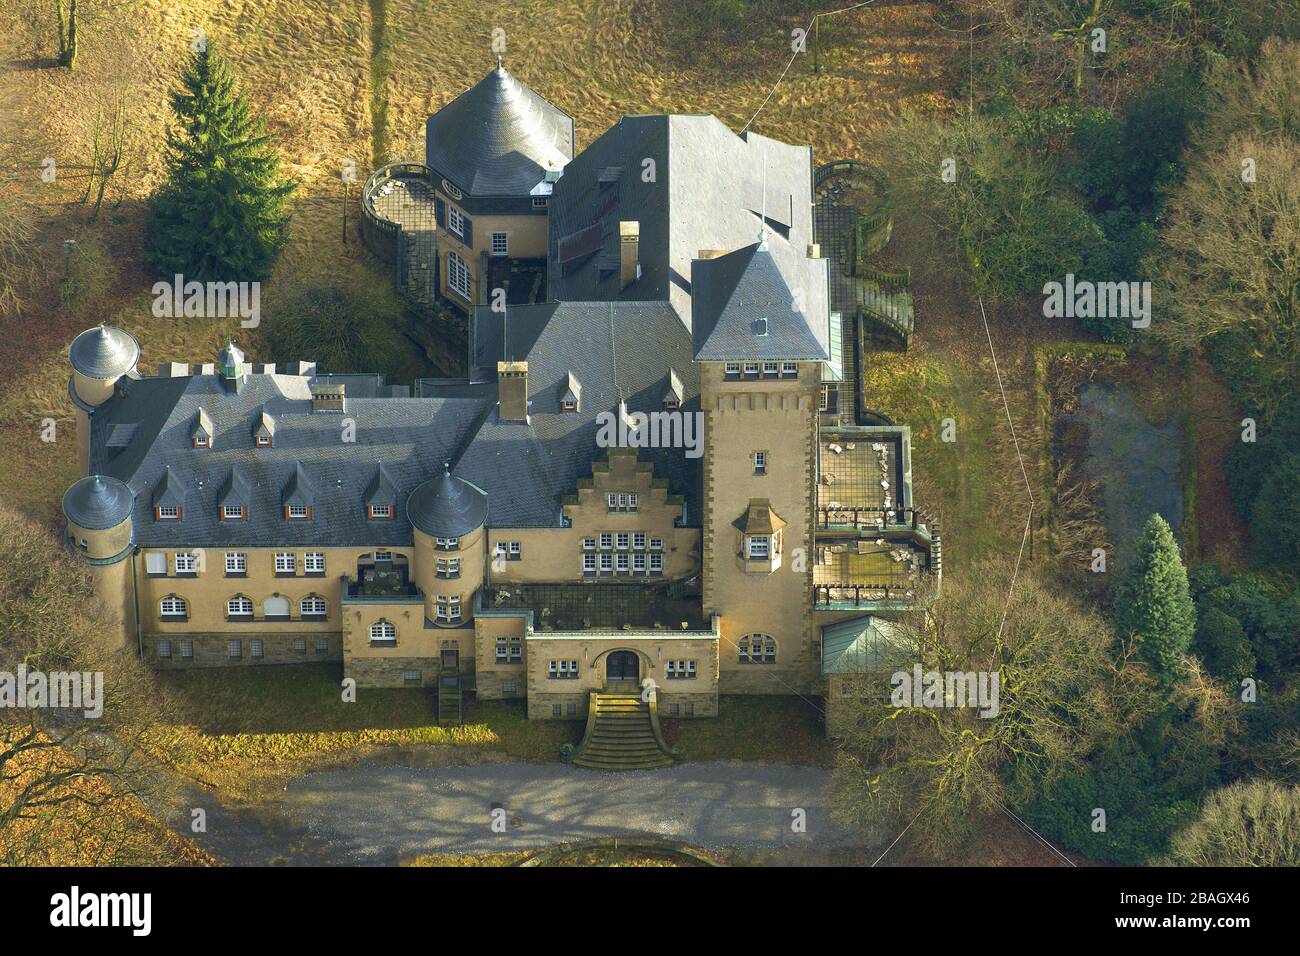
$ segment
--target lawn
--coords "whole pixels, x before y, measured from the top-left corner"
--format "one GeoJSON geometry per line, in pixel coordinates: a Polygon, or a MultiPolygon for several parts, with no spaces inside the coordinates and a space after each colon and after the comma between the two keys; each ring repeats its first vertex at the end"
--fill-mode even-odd
{"type": "Polygon", "coordinates": [[[694,762],[733,760],[775,762],[825,767],[830,765],[832,749],[824,734],[821,699],[780,696],[723,696],[719,700],[719,716],[710,718],[686,719],[661,719],[665,738],[669,745],[682,744],[686,760],[694,762]]]}

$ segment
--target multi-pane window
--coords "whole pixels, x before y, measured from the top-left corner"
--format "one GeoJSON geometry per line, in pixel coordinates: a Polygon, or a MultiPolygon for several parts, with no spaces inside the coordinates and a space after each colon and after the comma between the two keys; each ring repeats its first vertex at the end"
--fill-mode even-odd
{"type": "Polygon", "coordinates": [[[613,536],[612,532],[600,532],[600,548],[605,549],[610,549],[613,545],[613,536]]]}
{"type": "Polygon", "coordinates": [[[272,437],[268,434],[260,433],[255,436],[255,444],[259,447],[270,447],[272,444],[272,437]]]}
{"type": "Polygon", "coordinates": [[[651,537],[649,540],[649,546],[651,550],[662,550],[663,546],[663,542],[662,538],[656,537],[651,537]]]}
{"type": "MultiPolygon", "coordinates": [[[[377,563],[388,562],[392,561],[393,557],[392,552],[387,550],[377,549],[374,553],[374,559],[377,563]]],[[[458,539],[451,539],[450,540],[455,541],[458,539]]]]}
{"type": "Polygon", "coordinates": [[[464,261],[456,252],[448,250],[447,258],[448,286],[468,301],[471,297],[471,285],[470,274],[464,261]]]}
{"type": "Polygon", "coordinates": [[[240,505],[223,505],[222,510],[222,516],[223,520],[239,520],[244,518],[244,508],[240,505]]]}
{"type": "Polygon", "coordinates": [[[459,537],[436,537],[435,540],[436,547],[441,550],[458,550],[459,546],[459,537]]]}
{"type": "Polygon", "coordinates": [[[638,509],[638,495],[633,493],[611,493],[607,495],[608,509],[611,512],[636,512],[638,509]]]}
{"type": "Polygon", "coordinates": [[[782,375],[798,375],[798,363],[791,361],[782,362],[782,375]]]}
{"type": "Polygon", "coordinates": [[[174,559],[175,570],[177,574],[191,574],[197,572],[197,557],[194,553],[188,552],[180,552],[175,554],[174,559]]]}
{"type": "Polygon", "coordinates": [[[522,637],[503,637],[496,638],[496,662],[501,663],[519,663],[522,659],[522,637]]]}
{"type": "Polygon", "coordinates": [[[625,550],[629,547],[630,539],[629,533],[625,532],[618,532],[615,536],[616,549],[625,550]]]}
{"type": "Polygon", "coordinates": [[[169,640],[160,640],[157,645],[157,656],[160,658],[172,658],[172,642],[169,640]]]}
{"type": "Polygon", "coordinates": [[[380,621],[373,623],[370,627],[370,643],[396,643],[396,628],[392,623],[385,621],[380,621]]]}
{"type": "Polygon", "coordinates": [[[438,577],[449,578],[459,576],[460,572],[461,560],[458,558],[438,558],[436,564],[436,572],[438,577]]]}
{"type": "Polygon", "coordinates": [[[511,541],[513,542],[509,542],[509,554],[510,560],[521,560],[521,542],[511,541]]]}
{"type": "Polygon", "coordinates": [[[440,595],[436,596],[435,620],[452,622],[461,620],[461,597],[457,595],[440,595]]]}
{"type": "Polygon", "coordinates": [[[596,539],[589,537],[582,540],[582,548],[585,550],[594,550],[596,545],[596,539]]]}
{"type": "Polygon", "coordinates": [[[776,642],[772,637],[762,634],[750,634],[741,638],[738,644],[739,656],[739,663],[771,664],[776,662],[776,642]]]}
{"type": "Polygon", "coordinates": [[[180,642],[180,655],[182,659],[192,659],[194,655],[193,648],[193,641],[189,639],[185,639],[180,642]]]}
{"type": "Polygon", "coordinates": [[[247,570],[246,554],[241,552],[227,552],[225,555],[225,570],[226,574],[244,574],[247,570]]]}
{"type": "Polygon", "coordinates": [[[724,366],[724,374],[727,376],[739,376],[741,371],[741,365],[737,362],[727,362],[724,366]]]}
{"type": "Polygon", "coordinates": [[[643,532],[634,532],[632,535],[632,545],[634,549],[643,550],[646,546],[647,535],[643,532]]]}
{"type": "Polygon", "coordinates": [[[160,603],[160,610],[162,618],[186,618],[188,611],[187,602],[179,596],[172,595],[162,599],[160,603]]]}
{"type": "Polygon", "coordinates": [[[260,639],[252,639],[250,642],[250,657],[255,658],[260,658],[264,657],[264,642],[260,639]]]}
{"type": "Polygon", "coordinates": [[[753,454],[753,461],[754,473],[757,475],[765,475],[767,466],[767,451],[755,451],[753,454]]]}
{"type": "Polygon", "coordinates": [[[324,599],[316,596],[308,596],[300,600],[300,611],[303,617],[324,617],[326,613],[326,603],[324,599]]]}
{"type": "Polygon", "coordinates": [[[625,554],[618,554],[616,557],[616,567],[618,573],[627,573],[630,567],[629,560],[629,555],[625,554]]]}
{"type": "Polygon", "coordinates": [[[663,573],[663,558],[662,554],[654,553],[649,554],[649,569],[651,573],[663,573]]]}
{"type": "Polygon", "coordinates": [[[646,554],[638,553],[632,556],[632,565],[634,573],[645,573],[647,565],[646,554]]]}
{"type": "Polygon", "coordinates": [[[695,679],[696,675],[696,660],[670,660],[666,662],[666,675],[668,679],[695,679]]]}
{"type": "Polygon", "coordinates": [[[304,555],[304,572],[314,574],[323,574],[325,570],[325,554],[322,552],[306,552],[304,555]]]}
{"type": "Polygon", "coordinates": [[[289,505],[287,508],[287,517],[291,520],[297,520],[308,519],[310,516],[310,508],[306,505],[289,505]]]}
{"type": "Polygon", "coordinates": [[[597,559],[595,554],[584,554],[582,557],[582,567],[583,573],[596,573],[596,563],[597,559]]]}
{"type": "Polygon", "coordinates": [[[228,656],[233,659],[239,659],[242,655],[242,640],[228,640],[228,656]]]}
{"type": "Polygon", "coordinates": [[[253,602],[248,597],[238,596],[228,600],[227,605],[227,612],[230,617],[251,617],[253,613],[253,602]]]}
{"type": "Polygon", "coordinates": [[[277,574],[290,573],[294,573],[296,568],[296,555],[292,552],[277,552],[274,559],[275,565],[275,571],[277,574]]]}
{"type": "Polygon", "coordinates": [[[758,362],[745,362],[743,368],[745,375],[758,375],[760,366],[758,362]]]}
{"type": "Polygon", "coordinates": [[[763,362],[763,371],[764,375],[777,375],[779,372],[779,364],[776,362],[763,362]]]}
{"type": "Polygon", "coordinates": [[[577,679],[579,675],[578,670],[578,660],[552,660],[548,662],[548,679],[577,679]]]}
{"type": "Polygon", "coordinates": [[[315,643],[315,650],[317,654],[323,654],[328,652],[328,639],[324,638],[318,638],[315,643]]]}
{"type": "Polygon", "coordinates": [[[393,517],[393,505],[369,505],[369,517],[373,519],[389,519],[393,517]]]}
{"type": "Polygon", "coordinates": [[[179,520],[180,516],[180,508],[177,506],[158,506],[156,512],[158,520],[179,520]]]}
{"type": "Polygon", "coordinates": [[[508,256],[508,234],[504,232],[493,232],[491,235],[491,250],[493,256],[508,256]]]}
{"type": "Polygon", "coordinates": [[[606,573],[612,572],[613,568],[613,555],[609,554],[600,554],[600,571],[606,573]]]}
{"type": "Polygon", "coordinates": [[[205,448],[209,447],[209,440],[207,435],[195,435],[193,446],[196,448],[205,448]]]}
{"type": "Polygon", "coordinates": [[[447,210],[449,227],[457,236],[464,237],[464,216],[455,206],[448,205],[447,210]]]}
{"type": "Polygon", "coordinates": [[[771,540],[770,536],[764,535],[749,535],[747,538],[747,557],[751,560],[767,560],[770,555],[770,544],[771,540]]]}
{"type": "Polygon", "coordinates": [[[403,670],[403,679],[404,685],[413,686],[422,684],[422,672],[419,670],[403,670]]]}
{"type": "Polygon", "coordinates": [[[296,652],[305,654],[306,650],[306,641],[302,638],[297,638],[292,641],[292,649],[296,652]]]}

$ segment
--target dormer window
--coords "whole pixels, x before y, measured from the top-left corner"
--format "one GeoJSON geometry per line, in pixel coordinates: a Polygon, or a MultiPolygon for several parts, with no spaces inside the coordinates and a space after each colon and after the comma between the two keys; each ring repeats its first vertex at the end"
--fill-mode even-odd
{"type": "Polygon", "coordinates": [[[570,371],[567,375],[565,390],[561,397],[561,408],[566,413],[576,413],[580,410],[581,392],[582,388],[581,384],[574,374],[570,371]]]}
{"type": "Polygon", "coordinates": [[[662,397],[662,407],[670,411],[679,409],[684,398],[684,389],[680,378],[674,369],[670,368],[665,391],[662,397]]]}
{"type": "Polygon", "coordinates": [[[370,505],[368,508],[368,518],[372,519],[392,519],[394,516],[394,508],[390,505],[370,505]]]}
{"type": "Polygon", "coordinates": [[[255,444],[259,447],[272,447],[272,437],[269,435],[259,434],[255,436],[255,444]]]}
{"type": "Polygon", "coordinates": [[[156,520],[163,521],[175,521],[179,522],[181,519],[181,509],[176,506],[167,506],[165,505],[156,507],[155,512],[156,520]]]}
{"type": "Polygon", "coordinates": [[[254,428],[254,439],[256,447],[272,447],[276,425],[275,418],[263,409],[254,428]]]}
{"type": "Polygon", "coordinates": [[[311,516],[311,507],[306,505],[287,505],[286,510],[286,520],[310,520],[311,516]]]}
{"type": "Polygon", "coordinates": [[[196,413],[192,430],[192,443],[194,448],[210,448],[214,431],[211,419],[205,410],[199,409],[196,413]]]}
{"type": "Polygon", "coordinates": [[[767,317],[759,318],[754,321],[754,334],[757,336],[767,336],[769,330],[767,317]]]}
{"type": "Polygon", "coordinates": [[[774,535],[746,535],[747,557],[751,560],[767,560],[771,554],[780,549],[773,546],[773,540],[778,536],[774,535]]]}
{"type": "Polygon", "coordinates": [[[198,448],[209,448],[209,440],[208,436],[200,434],[196,434],[193,441],[193,447],[198,448]]]}
{"type": "Polygon", "coordinates": [[[247,518],[247,510],[245,506],[239,505],[222,505],[222,520],[242,520],[247,518]]]}

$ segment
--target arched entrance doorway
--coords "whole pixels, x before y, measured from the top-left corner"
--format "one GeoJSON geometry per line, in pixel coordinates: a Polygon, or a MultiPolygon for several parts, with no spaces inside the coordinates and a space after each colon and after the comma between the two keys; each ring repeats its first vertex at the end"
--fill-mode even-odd
{"type": "Polygon", "coordinates": [[[608,682],[621,681],[637,682],[639,678],[639,660],[635,653],[628,651],[614,651],[609,654],[606,663],[606,674],[608,682]]]}

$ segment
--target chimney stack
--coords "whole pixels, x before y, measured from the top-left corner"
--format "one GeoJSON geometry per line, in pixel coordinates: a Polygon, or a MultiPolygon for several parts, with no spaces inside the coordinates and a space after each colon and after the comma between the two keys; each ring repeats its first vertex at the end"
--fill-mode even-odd
{"type": "Polygon", "coordinates": [[[620,291],[625,289],[640,277],[639,260],[639,220],[620,221],[619,227],[620,233],[620,291]]]}
{"type": "Polygon", "coordinates": [[[503,361],[497,363],[499,403],[499,420],[528,422],[528,361],[503,361]]]}

